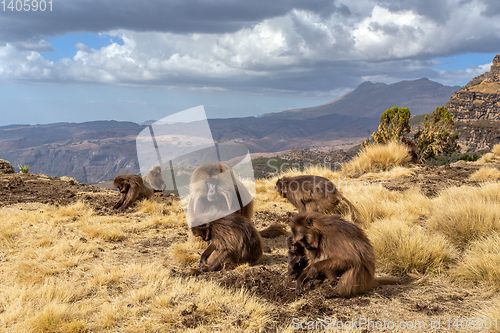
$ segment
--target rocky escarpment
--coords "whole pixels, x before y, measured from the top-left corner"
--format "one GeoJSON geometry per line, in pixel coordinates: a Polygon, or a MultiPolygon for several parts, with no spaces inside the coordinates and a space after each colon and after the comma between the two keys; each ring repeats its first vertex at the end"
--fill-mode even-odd
{"type": "Polygon", "coordinates": [[[459,136],[459,143],[463,152],[472,152],[484,150],[490,150],[494,144],[500,142],[500,55],[497,55],[493,60],[490,71],[479,76],[470,81],[467,85],[453,95],[446,106],[453,115],[455,123],[459,136]]]}

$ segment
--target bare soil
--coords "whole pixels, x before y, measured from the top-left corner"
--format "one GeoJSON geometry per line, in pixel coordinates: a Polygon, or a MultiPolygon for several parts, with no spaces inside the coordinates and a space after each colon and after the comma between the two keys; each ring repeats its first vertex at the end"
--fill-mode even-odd
{"type": "Polygon", "coordinates": [[[467,164],[459,164],[455,166],[448,165],[442,166],[424,166],[412,168],[414,175],[407,177],[403,177],[387,180],[377,181],[382,183],[384,187],[390,190],[403,191],[407,190],[411,187],[415,186],[419,187],[426,196],[430,197],[434,197],[438,195],[440,191],[448,187],[467,185],[478,186],[481,182],[470,180],[469,176],[479,169],[482,166],[467,164]]]}
{"type": "MultiPolygon", "coordinates": [[[[40,203],[56,205],[60,206],[72,204],[78,201],[82,201],[86,203],[101,215],[108,215],[120,213],[112,208],[119,199],[119,192],[115,190],[106,189],[76,182],[72,180],[64,181],[56,177],[50,177],[45,175],[29,174],[0,174],[0,207],[11,205],[18,203],[40,203]]],[[[175,198],[171,196],[165,196],[160,193],[155,193],[154,200],[169,202],[175,198]]]]}

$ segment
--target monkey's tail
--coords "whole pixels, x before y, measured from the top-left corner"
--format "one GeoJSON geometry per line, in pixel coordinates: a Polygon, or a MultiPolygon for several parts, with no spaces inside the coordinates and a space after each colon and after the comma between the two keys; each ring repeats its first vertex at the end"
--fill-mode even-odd
{"type": "Polygon", "coordinates": [[[276,223],[275,223],[263,230],[259,231],[261,237],[266,238],[274,238],[283,235],[287,235],[288,233],[284,224],[276,223]]]}
{"type": "Polygon", "coordinates": [[[383,278],[377,277],[375,279],[373,287],[376,287],[384,285],[402,285],[411,283],[409,281],[405,281],[398,278],[383,278]]]}
{"type": "Polygon", "coordinates": [[[355,206],[339,191],[338,194],[343,201],[345,202],[348,207],[351,214],[351,220],[358,225],[361,226],[364,224],[362,220],[359,218],[357,217],[361,217],[361,214],[355,206]]]}

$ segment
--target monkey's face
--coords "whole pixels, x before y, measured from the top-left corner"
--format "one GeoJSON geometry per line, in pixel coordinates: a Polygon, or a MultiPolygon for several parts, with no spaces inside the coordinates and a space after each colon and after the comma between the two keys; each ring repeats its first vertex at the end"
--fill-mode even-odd
{"type": "Polygon", "coordinates": [[[114,186],[119,189],[120,193],[127,193],[129,188],[129,186],[128,182],[123,179],[118,179],[114,181],[114,186]]]}
{"type": "Polygon", "coordinates": [[[306,216],[298,216],[292,221],[291,227],[293,238],[293,243],[298,243],[308,250],[311,251],[317,250],[319,248],[320,238],[321,238],[320,234],[314,226],[313,223],[313,218],[306,216]]]}
{"type": "Polygon", "coordinates": [[[291,235],[287,237],[287,244],[289,251],[290,252],[298,256],[300,256],[304,255],[304,247],[299,243],[293,241],[293,235],[291,235]]]}
{"type": "Polygon", "coordinates": [[[151,174],[155,176],[156,177],[160,175],[161,173],[161,168],[157,166],[156,166],[151,170],[151,174]]]}
{"type": "Polygon", "coordinates": [[[293,237],[291,241],[291,245],[296,244],[298,244],[306,248],[309,246],[306,236],[307,231],[304,227],[300,226],[293,226],[292,229],[292,233],[293,237]]]}
{"type": "Polygon", "coordinates": [[[277,179],[279,180],[276,182],[275,190],[281,195],[279,196],[285,197],[287,190],[286,192],[287,181],[282,178],[281,179],[277,179]]]}
{"type": "Polygon", "coordinates": [[[201,225],[203,226],[199,226],[191,228],[191,230],[194,236],[200,236],[203,240],[208,241],[212,240],[211,239],[211,229],[209,225],[201,225]]]}
{"type": "Polygon", "coordinates": [[[206,194],[207,200],[210,202],[215,202],[219,199],[218,188],[218,182],[214,178],[210,178],[206,180],[207,193],[206,194]]]}

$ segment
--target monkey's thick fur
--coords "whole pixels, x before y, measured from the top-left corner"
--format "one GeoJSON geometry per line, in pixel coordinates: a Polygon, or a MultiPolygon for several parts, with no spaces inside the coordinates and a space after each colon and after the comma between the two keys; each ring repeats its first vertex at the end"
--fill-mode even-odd
{"type": "Polygon", "coordinates": [[[351,220],[355,223],[362,225],[362,221],[357,219],[356,215],[360,216],[359,212],[353,204],[336,188],[335,184],[328,179],[320,176],[310,175],[302,175],[291,177],[283,177],[277,180],[275,189],[282,197],[287,199],[292,205],[298,209],[299,213],[308,212],[329,213],[333,211],[342,200],[347,205],[351,214],[351,220]]]}
{"type": "MultiPolygon", "coordinates": [[[[261,237],[251,222],[239,214],[233,214],[202,225],[191,228],[193,235],[198,236],[210,243],[201,256],[199,265],[201,270],[207,272],[219,270],[224,262],[255,264],[262,258],[262,242],[261,237]]],[[[196,217],[199,219],[211,220],[210,213],[206,213],[196,217]]]]}
{"type": "Polygon", "coordinates": [[[114,209],[124,210],[134,203],[137,199],[138,200],[151,197],[153,194],[153,190],[145,186],[141,177],[137,175],[118,175],[114,180],[114,186],[120,190],[121,196],[120,200],[114,205],[114,209]]]}
{"type": "Polygon", "coordinates": [[[299,214],[289,223],[293,234],[293,241],[301,244],[306,250],[306,256],[309,263],[297,280],[296,287],[296,293],[300,295],[304,284],[307,280],[317,278],[320,274],[325,276],[332,281],[338,280],[333,292],[339,297],[350,297],[364,293],[376,286],[384,284],[401,284],[400,280],[375,278],[375,257],[373,248],[364,231],[359,227],[334,215],[324,215],[309,212],[299,214]]]}

